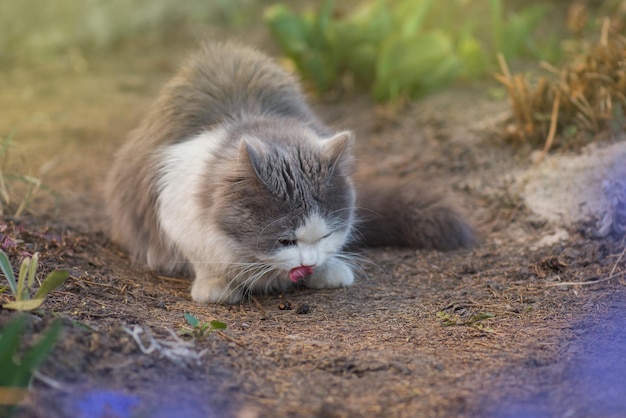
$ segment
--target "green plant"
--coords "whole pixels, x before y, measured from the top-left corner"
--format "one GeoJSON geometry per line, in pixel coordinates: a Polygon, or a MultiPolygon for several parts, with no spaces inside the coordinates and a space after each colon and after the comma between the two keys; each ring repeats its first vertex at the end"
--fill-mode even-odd
{"type": "Polygon", "coordinates": [[[276,4],[267,9],[265,18],[270,29],[282,50],[295,64],[299,72],[320,92],[333,88],[344,73],[350,75],[355,83],[369,89],[375,98],[380,101],[393,100],[401,96],[418,97],[458,79],[474,78],[485,74],[495,66],[498,51],[510,59],[526,50],[533,51],[531,33],[544,14],[542,7],[527,7],[515,14],[505,16],[501,0],[478,3],[453,0],[373,0],[361,2],[359,6],[344,15],[335,12],[335,1],[325,0],[317,12],[293,13],[282,4],[276,4]],[[478,25],[486,14],[491,17],[489,25],[478,25]]]}
{"type": "Polygon", "coordinates": [[[23,311],[31,311],[40,307],[49,293],[64,283],[70,275],[66,270],[55,270],[48,274],[32,297],[31,293],[34,289],[35,276],[38,263],[38,254],[36,253],[31,257],[25,257],[22,261],[19,272],[18,279],[16,280],[10,263],[7,255],[4,251],[0,250],[0,269],[6,278],[8,282],[9,287],[15,298],[15,301],[3,304],[1,308],[23,311]]]}
{"type": "MultiPolygon", "coordinates": [[[[26,325],[27,315],[19,314],[0,330],[0,376],[0,405],[16,405],[25,396],[34,372],[51,351],[59,335],[61,322],[57,319],[53,322],[39,340],[26,351],[22,353],[22,341],[26,325]]],[[[4,411],[0,406],[0,414],[4,411]]]]}
{"type": "Polygon", "coordinates": [[[196,338],[201,338],[205,337],[209,333],[215,330],[226,329],[227,325],[221,321],[213,320],[209,322],[202,322],[196,318],[193,314],[185,313],[184,316],[186,322],[191,328],[187,327],[183,327],[179,332],[180,335],[190,335],[196,338]]]}

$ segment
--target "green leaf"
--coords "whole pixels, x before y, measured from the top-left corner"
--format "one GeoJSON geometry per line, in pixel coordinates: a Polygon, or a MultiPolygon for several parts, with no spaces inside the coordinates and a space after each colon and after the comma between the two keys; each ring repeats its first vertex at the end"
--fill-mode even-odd
{"type": "Polygon", "coordinates": [[[332,14],[334,7],[334,0],[325,0],[322,5],[317,15],[317,19],[315,19],[315,23],[314,28],[318,43],[314,42],[313,46],[322,46],[322,45],[326,39],[326,35],[330,28],[331,24],[332,14]]]}
{"type": "Polygon", "coordinates": [[[442,326],[446,327],[449,326],[453,326],[457,324],[457,319],[453,316],[449,314],[442,311],[436,313],[436,315],[442,326]]]}
{"type": "Polygon", "coordinates": [[[417,86],[413,86],[410,91],[411,97],[416,98],[435,90],[447,84],[456,77],[459,72],[461,65],[457,57],[453,55],[450,55],[435,65],[433,67],[431,72],[424,75],[417,86]]]}
{"type": "Polygon", "coordinates": [[[475,37],[468,35],[459,40],[458,49],[458,54],[462,64],[462,73],[465,78],[475,78],[484,73],[487,66],[487,60],[486,55],[479,41],[475,37]]]}
{"type": "Polygon", "coordinates": [[[22,311],[31,311],[36,309],[40,307],[45,300],[42,298],[35,298],[33,299],[25,300],[21,300],[7,303],[2,305],[2,309],[8,309],[22,311]]]}
{"type": "Polygon", "coordinates": [[[226,329],[227,327],[228,326],[224,323],[220,321],[214,320],[213,319],[210,323],[212,329],[226,329]]]}
{"type": "Polygon", "coordinates": [[[274,4],[265,11],[265,19],[272,33],[279,43],[282,50],[286,52],[290,57],[294,58],[305,51],[307,48],[306,40],[307,40],[309,28],[308,28],[305,20],[298,17],[292,13],[282,4],[274,4]]]}
{"type": "Polygon", "coordinates": [[[38,253],[35,253],[29,263],[28,276],[27,288],[32,289],[34,282],[36,271],[38,264],[38,253]]]}
{"type": "Polygon", "coordinates": [[[492,318],[496,315],[494,314],[489,312],[486,312],[482,313],[478,313],[471,316],[467,322],[468,323],[473,323],[481,321],[487,319],[492,318]]]}
{"type": "Polygon", "coordinates": [[[377,64],[377,77],[386,80],[395,78],[399,76],[403,81],[415,79],[416,75],[420,77],[428,72],[432,68],[432,64],[439,61],[453,53],[450,38],[442,32],[430,32],[423,35],[418,35],[409,37],[393,36],[386,40],[381,49],[379,58],[377,64]]]}
{"type": "Polygon", "coordinates": [[[341,51],[348,54],[353,46],[365,44],[377,47],[380,42],[388,36],[394,28],[394,24],[393,17],[386,0],[379,0],[375,2],[366,2],[358,7],[343,21],[340,20],[334,23],[334,27],[337,34],[337,41],[342,46],[341,51]]]}
{"type": "Polygon", "coordinates": [[[0,364],[2,367],[3,371],[0,375],[0,387],[7,386],[11,378],[9,372],[4,370],[13,364],[14,355],[19,345],[20,340],[26,321],[25,315],[21,314],[3,327],[0,331],[0,364]]]}
{"type": "Polygon", "coordinates": [[[12,378],[11,386],[24,387],[28,386],[33,372],[47,356],[54,346],[59,335],[61,324],[60,320],[55,320],[48,328],[43,337],[20,359],[17,371],[12,378]]]}
{"type": "Polygon", "coordinates": [[[401,24],[401,34],[405,37],[409,37],[417,35],[420,31],[423,23],[434,0],[405,0],[400,6],[396,8],[398,19],[401,24]]]}
{"type": "Polygon", "coordinates": [[[54,270],[46,276],[40,287],[36,293],[34,297],[37,298],[44,298],[53,290],[59,287],[67,280],[69,276],[69,272],[65,270],[54,270]]]}
{"type": "Polygon", "coordinates": [[[545,8],[539,6],[525,8],[522,12],[511,17],[505,24],[502,29],[502,34],[501,51],[507,59],[519,54],[524,46],[528,41],[532,32],[544,15],[545,8]]]}
{"type": "Polygon", "coordinates": [[[184,316],[185,319],[188,324],[195,328],[196,326],[197,328],[200,322],[199,321],[194,315],[189,313],[185,313],[184,316]]]}
{"type": "Polygon", "coordinates": [[[22,358],[21,364],[33,370],[38,367],[45,357],[52,349],[59,335],[61,327],[61,321],[56,318],[48,328],[45,334],[38,343],[33,346],[22,358]]]}
{"type": "Polygon", "coordinates": [[[335,68],[320,54],[312,51],[304,56],[301,62],[302,67],[305,74],[314,84],[317,89],[321,91],[327,90],[334,82],[337,74],[335,68]]]}
{"type": "Polygon", "coordinates": [[[27,273],[29,269],[29,266],[31,259],[30,257],[25,257],[22,261],[19,272],[17,288],[16,299],[18,301],[25,300],[29,300],[28,290],[25,286],[26,279],[27,273]]]}
{"type": "Polygon", "coordinates": [[[4,251],[0,250],[0,268],[5,276],[14,295],[17,295],[17,285],[13,271],[12,267],[8,258],[8,257],[4,251]]]}
{"type": "Polygon", "coordinates": [[[439,86],[453,77],[460,68],[460,64],[453,49],[451,38],[441,31],[433,31],[409,37],[394,36],[389,38],[382,46],[377,62],[376,80],[373,91],[375,98],[379,100],[393,99],[397,93],[407,92],[413,96],[420,92],[427,91],[439,86]],[[436,81],[437,85],[431,85],[436,81]]]}
{"type": "Polygon", "coordinates": [[[366,86],[371,84],[375,77],[376,57],[378,53],[376,45],[369,43],[363,43],[354,46],[347,51],[344,57],[346,60],[346,65],[353,74],[356,80],[366,86]]]}
{"type": "Polygon", "coordinates": [[[473,327],[481,331],[489,333],[495,333],[495,330],[492,328],[481,323],[478,323],[473,327]]]}

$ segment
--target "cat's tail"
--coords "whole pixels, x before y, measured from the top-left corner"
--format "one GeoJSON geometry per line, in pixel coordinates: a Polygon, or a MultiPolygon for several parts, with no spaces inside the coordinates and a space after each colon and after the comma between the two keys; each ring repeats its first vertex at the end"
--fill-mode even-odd
{"type": "Polygon", "coordinates": [[[459,210],[440,193],[433,191],[429,187],[411,182],[385,179],[357,179],[357,215],[355,244],[370,247],[390,246],[444,250],[450,250],[473,245],[477,239],[475,230],[459,210]]]}

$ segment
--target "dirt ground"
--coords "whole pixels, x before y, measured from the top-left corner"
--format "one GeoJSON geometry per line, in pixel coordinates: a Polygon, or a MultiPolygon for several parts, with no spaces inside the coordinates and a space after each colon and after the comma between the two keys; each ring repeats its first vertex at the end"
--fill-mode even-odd
{"type": "MultiPolygon", "coordinates": [[[[537,242],[557,227],[531,213],[507,187],[508,172],[531,165],[528,151],[513,149],[498,137],[496,126],[508,109],[505,99],[491,99],[485,94],[491,83],[454,87],[394,113],[376,106],[365,96],[342,94],[314,103],[317,110],[333,127],[354,129],[358,138],[358,161],[362,170],[426,180],[452,191],[481,232],[480,244],[473,249],[446,253],[391,249],[365,251],[362,272],[353,287],[339,290],[297,289],[284,295],[258,296],[235,306],[199,305],[190,301],[188,279],[162,277],[132,265],[124,252],[107,238],[101,190],[113,153],[185,55],[195,47],[194,43],[176,40],[160,45],[146,41],[121,46],[116,52],[85,57],[78,50],[46,65],[5,68],[0,75],[0,135],[15,131],[5,172],[40,176],[47,189],[38,191],[24,217],[2,217],[3,233],[16,242],[6,248],[16,268],[21,253],[41,252],[40,278],[54,268],[68,268],[71,276],[64,286],[50,295],[41,313],[35,315],[25,339],[32,342],[53,318],[62,317],[64,334],[34,380],[31,394],[14,416],[21,417],[464,417],[626,417],[626,315],[626,278],[599,281],[626,268],[623,242],[616,238],[592,239],[593,220],[567,226],[568,239],[549,246],[537,247],[537,242]],[[183,337],[184,346],[172,336],[187,326],[183,314],[190,313],[202,321],[220,320],[227,328],[196,337],[183,337]],[[559,283],[598,280],[598,284],[558,286],[559,283]]],[[[15,314],[1,310],[0,324],[5,324],[15,314]]]]}

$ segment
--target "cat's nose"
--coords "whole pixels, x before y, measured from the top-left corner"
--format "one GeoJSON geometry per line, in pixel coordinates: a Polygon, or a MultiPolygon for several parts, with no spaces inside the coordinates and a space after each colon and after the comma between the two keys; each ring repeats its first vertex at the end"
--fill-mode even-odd
{"type": "Polygon", "coordinates": [[[301,266],[314,267],[318,264],[318,253],[314,249],[305,247],[300,249],[300,262],[301,266]]]}

